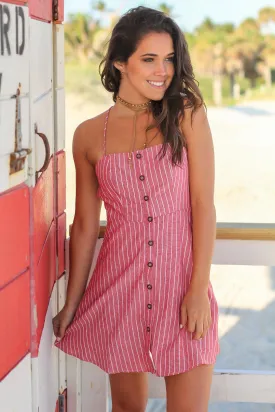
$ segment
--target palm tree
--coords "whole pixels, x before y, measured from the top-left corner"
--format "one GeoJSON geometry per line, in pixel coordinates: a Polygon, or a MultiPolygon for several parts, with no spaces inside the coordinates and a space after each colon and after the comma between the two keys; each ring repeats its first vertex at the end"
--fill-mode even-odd
{"type": "MultiPolygon", "coordinates": [[[[259,69],[265,79],[266,85],[267,87],[271,87],[272,83],[271,75],[271,71],[275,68],[275,36],[271,31],[265,35],[265,47],[262,53],[263,62],[259,65],[259,69]]],[[[258,14],[258,21],[262,29],[275,22],[275,8],[271,7],[267,7],[260,10],[258,14]]]]}
{"type": "Polygon", "coordinates": [[[222,102],[222,77],[226,72],[226,43],[228,36],[234,31],[234,27],[231,23],[221,24],[215,24],[210,18],[206,18],[195,30],[197,40],[194,45],[191,51],[191,56],[195,66],[201,76],[212,76],[213,96],[214,102],[219,106],[222,102]]]}
{"type": "Polygon", "coordinates": [[[267,7],[260,9],[260,11],[258,13],[258,20],[261,25],[270,23],[271,22],[275,22],[275,8],[273,7],[267,7]]]}
{"type": "Polygon", "coordinates": [[[119,18],[118,14],[122,4],[117,8],[119,9],[107,8],[106,3],[100,0],[92,4],[92,9],[101,15],[98,21],[102,28],[95,33],[94,43],[94,47],[93,49],[95,57],[99,58],[101,60],[104,56],[107,43],[110,33],[117,22],[119,18]],[[105,20],[105,24],[103,26],[102,21],[105,20]]]}
{"type": "Polygon", "coordinates": [[[105,12],[106,10],[106,5],[104,1],[98,0],[100,1],[95,2],[97,3],[92,4],[92,9],[96,10],[100,12],[105,12]]]}
{"type": "Polygon", "coordinates": [[[198,35],[202,34],[206,32],[213,31],[216,29],[216,25],[211,18],[207,17],[208,18],[205,18],[201,24],[195,28],[195,31],[197,35],[198,35]]]}
{"type": "Polygon", "coordinates": [[[242,62],[243,70],[245,77],[249,79],[251,87],[253,89],[256,85],[256,80],[260,75],[259,69],[259,65],[262,61],[262,53],[265,47],[264,36],[262,35],[258,21],[252,18],[246,18],[237,28],[233,34],[231,40],[234,45],[235,51],[238,57],[242,62]]]}
{"type": "Polygon", "coordinates": [[[65,23],[64,31],[66,46],[67,53],[70,53],[71,56],[76,56],[81,63],[86,63],[93,52],[93,46],[94,40],[96,33],[100,30],[100,26],[98,22],[94,21],[91,15],[80,13],[69,15],[68,22],[65,23]]]}
{"type": "Polygon", "coordinates": [[[226,42],[224,55],[225,61],[225,74],[229,75],[230,87],[230,93],[231,97],[234,97],[234,92],[236,81],[236,76],[243,73],[243,68],[242,47],[239,42],[235,37],[233,33],[231,36],[229,36],[226,42]]]}
{"type": "Polygon", "coordinates": [[[169,16],[173,15],[172,14],[173,7],[168,5],[167,3],[163,2],[159,4],[158,9],[164,13],[169,16]]]}

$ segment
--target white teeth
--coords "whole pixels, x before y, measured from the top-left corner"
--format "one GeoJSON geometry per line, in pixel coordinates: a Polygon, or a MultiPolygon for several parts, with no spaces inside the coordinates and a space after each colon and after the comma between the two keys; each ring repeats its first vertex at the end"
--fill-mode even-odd
{"type": "Polygon", "coordinates": [[[158,82],[148,81],[148,83],[156,86],[160,87],[164,85],[164,82],[158,82]]]}

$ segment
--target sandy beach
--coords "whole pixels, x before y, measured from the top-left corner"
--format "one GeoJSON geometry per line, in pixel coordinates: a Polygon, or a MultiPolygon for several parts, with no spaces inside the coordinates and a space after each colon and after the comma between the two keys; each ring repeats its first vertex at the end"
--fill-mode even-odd
{"type": "MultiPolygon", "coordinates": [[[[275,223],[275,101],[268,102],[251,102],[232,108],[208,108],[208,116],[214,140],[216,169],[215,202],[218,222],[234,222],[275,223]]],[[[219,305],[220,315],[219,329],[221,352],[217,360],[216,368],[258,370],[275,370],[275,268],[265,267],[233,266],[212,266],[211,279],[219,305]]],[[[68,225],[72,222],[74,213],[75,177],[71,148],[73,132],[79,123],[98,114],[107,109],[113,103],[108,95],[98,102],[89,100],[77,95],[67,94],[66,99],[67,213],[68,225]]],[[[261,404],[231,404],[211,404],[208,412],[268,412],[275,411],[275,405],[261,404]]],[[[165,412],[165,402],[149,400],[147,412],[165,412]]],[[[106,219],[104,207],[101,214],[101,221],[106,219]]]]}

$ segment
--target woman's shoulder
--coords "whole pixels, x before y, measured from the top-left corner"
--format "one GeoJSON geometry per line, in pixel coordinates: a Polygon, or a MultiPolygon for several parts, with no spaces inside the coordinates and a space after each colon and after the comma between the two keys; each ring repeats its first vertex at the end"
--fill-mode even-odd
{"type": "Polygon", "coordinates": [[[102,144],[104,131],[104,126],[106,117],[108,109],[92,118],[86,120],[80,123],[75,130],[73,140],[73,151],[80,151],[84,153],[90,158],[93,164],[92,158],[97,158],[97,154],[102,144]]]}
{"type": "Polygon", "coordinates": [[[101,131],[102,127],[104,127],[105,120],[108,112],[108,110],[105,110],[105,111],[99,114],[94,117],[87,119],[79,124],[74,132],[78,135],[86,135],[87,133],[96,136],[97,133],[101,131]]]}

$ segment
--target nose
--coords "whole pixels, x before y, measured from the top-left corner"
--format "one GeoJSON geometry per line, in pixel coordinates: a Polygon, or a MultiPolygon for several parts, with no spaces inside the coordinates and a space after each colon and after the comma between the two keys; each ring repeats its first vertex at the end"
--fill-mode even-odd
{"type": "Polygon", "coordinates": [[[167,72],[167,68],[166,67],[165,62],[161,61],[159,62],[158,62],[155,68],[155,75],[162,76],[166,76],[167,72]]]}

